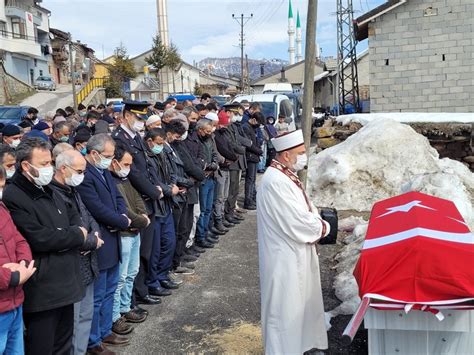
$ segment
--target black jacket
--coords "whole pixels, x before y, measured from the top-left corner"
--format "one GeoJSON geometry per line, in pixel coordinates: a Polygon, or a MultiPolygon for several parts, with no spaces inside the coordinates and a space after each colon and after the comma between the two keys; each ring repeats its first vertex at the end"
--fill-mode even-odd
{"type": "Polygon", "coordinates": [[[251,146],[247,148],[246,154],[246,158],[248,162],[257,163],[259,163],[260,159],[260,157],[263,153],[263,152],[260,146],[258,145],[256,135],[256,128],[252,127],[249,123],[243,125],[243,127],[244,131],[248,138],[252,141],[252,145],[251,146]]]}
{"type": "Polygon", "coordinates": [[[220,164],[220,168],[223,170],[229,170],[229,166],[233,163],[237,162],[239,158],[239,154],[245,153],[245,148],[237,144],[234,140],[232,134],[226,127],[216,130],[214,137],[217,149],[219,153],[225,160],[225,162],[220,164]]]}
{"type": "Polygon", "coordinates": [[[157,205],[155,201],[159,200],[161,195],[159,189],[158,191],[157,186],[161,186],[159,177],[157,171],[157,167],[154,161],[150,155],[144,141],[138,135],[134,140],[120,125],[112,134],[113,139],[121,142],[126,146],[128,151],[133,155],[133,162],[128,178],[132,185],[142,197],[146,205],[148,213],[153,214],[157,213],[157,205]]]}
{"type": "Polygon", "coordinates": [[[172,206],[173,200],[171,185],[175,183],[175,181],[171,171],[168,163],[167,163],[164,151],[159,154],[155,154],[149,151],[148,152],[149,156],[153,161],[155,165],[159,181],[160,181],[158,185],[160,186],[163,192],[163,198],[157,201],[157,210],[155,215],[159,217],[163,217],[167,215],[170,211],[172,206]]]}
{"type": "MultiPolygon", "coordinates": [[[[188,189],[194,186],[194,182],[186,175],[183,162],[180,158],[176,153],[171,145],[165,144],[163,153],[173,177],[174,183],[180,188],[184,188],[188,189]]],[[[175,204],[180,205],[186,203],[187,197],[187,193],[180,193],[172,198],[175,204]]]]}
{"type": "Polygon", "coordinates": [[[233,163],[229,166],[229,170],[245,170],[247,166],[247,161],[245,156],[246,148],[251,147],[252,143],[245,133],[242,126],[241,122],[233,122],[228,128],[232,135],[234,141],[241,149],[239,150],[243,153],[239,153],[239,157],[238,161],[233,163]]]}
{"type": "Polygon", "coordinates": [[[176,140],[172,144],[173,148],[183,163],[183,168],[186,175],[194,180],[193,186],[188,189],[187,194],[187,204],[195,204],[199,203],[198,190],[200,183],[205,179],[205,175],[203,170],[199,163],[194,159],[192,154],[188,150],[185,141],[176,140]]]}
{"type": "Polygon", "coordinates": [[[88,235],[86,240],[80,249],[81,253],[80,258],[80,267],[83,284],[86,286],[93,282],[98,275],[99,271],[96,249],[97,247],[97,239],[95,233],[100,234],[100,227],[85,206],[80,196],[74,188],[66,185],[62,185],[54,179],[49,186],[61,196],[68,207],[76,210],[79,214],[84,227],[88,230],[88,235]]]}
{"type": "Polygon", "coordinates": [[[37,187],[22,174],[16,173],[12,179],[12,183],[7,186],[4,192],[3,201],[11,213],[12,218],[19,231],[25,238],[30,246],[37,270],[24,286],[25,297],[24,312],[36,312],[50,310],[72,304],[81,300],[84,295],[84,289],[80,272],[80,258],[79,249],[84,243],[83,234],[79,227],[83,225],[78,212],[67,207],[61,196],[47,186],[42,188],[37,187]]]}

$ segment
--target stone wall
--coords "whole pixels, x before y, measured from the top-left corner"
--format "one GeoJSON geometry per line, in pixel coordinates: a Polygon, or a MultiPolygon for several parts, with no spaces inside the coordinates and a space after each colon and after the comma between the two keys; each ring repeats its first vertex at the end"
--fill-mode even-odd
{"type": "Polygon", "coordinates": [[[3,105],[11,104],[17,97],[27,95],[34,92],[34,88],[20,80],[12,76],[6,72],[4,66],[0,64],[0,104],[3,105]]]}
{"type": "MultiPolygon", "coordinates": [[[[448,123],[411,123],[410,125],[416,132],[425,136],[433,147],[437,150],[441,158],[450,158],[462,162],[474,172],[474,124],[448,123]]],[[[314,135],[317,139],[318,150],[323,150],[340,143],[344,141],[350,136],[358,131],[362,126],[357,123],[352,123],[347,126],[342,126],[336,123],[333,119],[325,120],[324,126],[315,130],[314,135]]]]}
{"type": "Polygon", "coordinates": [[[369,25],[371,112],[474,112],[474,58],[472,54],[474,50],[472,18],[474,10],[474,2],[470,0],[412,0],[381,16],[369,25]]]}

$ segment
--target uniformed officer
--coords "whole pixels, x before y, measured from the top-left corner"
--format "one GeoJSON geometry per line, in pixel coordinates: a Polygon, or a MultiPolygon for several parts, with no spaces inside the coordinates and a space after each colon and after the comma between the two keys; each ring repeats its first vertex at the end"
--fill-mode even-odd
{"type": "MultiPolygon", "coordinates": [[[[170,291],[161,287],[161,283],[157,280],[158,274],[163,274],[162,270],[157,270],[157,265],[165,269],[168,258],[171,267],[172,257],[174,253],[173,240],[162,240],[160,230],[157,226],[156,217],[159,213],[160,200],[163,196],[163,191],[170,188],[160,181],[156,164],[149,155],[149,151],[140,134],[144,130],[147,114],[148,102],[124,101],[123,115],[119,127],[111,134],[114,140],[122,142],[133,156],[133,163],[129,175],[129,179],[132,185],[142,196],[145,202],[151,223],[141,234],[141,246],[140,269],[135,281],[135,295],[137,303],[156,304],[161,302],[157,296],[171,295],[170,291]],[[154,286],[150,288],[153,292],[153,296],[149,292],[150,279],[154,281],[154,286]],[[155,265],[151,265],[151,260],[154,260],[155,265]],[[158,264],[157,260],[163,262],[158,264]]],[[[167,278],[164,283],[174,288],[178,286],[167,278]]]]}

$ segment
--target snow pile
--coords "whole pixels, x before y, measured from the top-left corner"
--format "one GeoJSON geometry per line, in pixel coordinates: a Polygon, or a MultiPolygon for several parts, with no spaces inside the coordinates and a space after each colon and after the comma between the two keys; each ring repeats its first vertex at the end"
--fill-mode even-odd
{"type": "MultiPolygon", "coordinates": [[[[361,300],[358,294],[358,286],[352,273],[357,262],[364,242],[366,232],[367,232],[368,223],[362,219],[360,219],[360,224],[357,224],[354,229],[352,234],[342,241],[345,245],[335,257],[338,262],[336,267],[337,271],[333,286],[335,290],[336,297],[342,302],[339,306],[329,312],[330,317],[334,317],[338,315],[349,315],[355,312],[361,300]]],[[[354,219],[356,217],[350,217],[350,219],[354,219]]],[[[345,219],[340,222],[343,223],[345,219]]]]}
{"type": "Polygon", "coordinates": [[[370,211],[375,202],[395,196],[408,191],[415,190],[453,201],[472,230],[474,223],[473,203],[474,199],[474,175],[463,164],[447,159],[440,160],[437,152],[425,137],[415,132],[411,127],[389,119],[381,119],[370,122],[359,131],[344,142],[310,157],[308,176],[308,192],[315,205],[347,210],[370,211]]]}
{"type": "Polygon", "coordinates": [[[405,113],[381,113],[359,114],[342,115],[337,118],[337,122],[345,126],[352,122],[359,123],[365,126],[371,121],[383,119],[391,119],[403,123],[449,123],[453,122],[462,123],[474,123],[474,114],[470,113],[421,113],[417,112],[411,113],[407,112],[405,113]]]}

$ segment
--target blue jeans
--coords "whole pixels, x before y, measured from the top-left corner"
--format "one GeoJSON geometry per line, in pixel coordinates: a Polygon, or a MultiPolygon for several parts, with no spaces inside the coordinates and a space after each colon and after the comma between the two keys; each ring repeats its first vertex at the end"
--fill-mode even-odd
{"type": "Polygon", "coordinates": [[[149,287],[157,288],[161,287],[160,281],[169,280],[168,274],[171,269],[176,246],[176,237],[173,216],[171,210],[165,217],[156,217],[155,226],[154,225],[155,230],[153,240],[152,252],[148,277],[146,282],[149,287]]]}
{"type": "Polygon", "coordinates": [[[19,307],[10,311],[0,314],[0,354],[17,355],[24,354],[23,329],[22,306],[19,307]]]}
{"type": "Polygon", "coordinates": [[[112,333],[112,318],[114,295],[118,284],[119,276],[119,263],[113,267],[105,270],[101,270],[98,277],[95,281],[94,286],[94,312],[89,340],[89,348],[97,346],[102,342],[102,340],[112,333]]]}
{"type": "Polygon", "coordinates": [[[94,283],[92,282],[86,287],[85,296],[81,301],[74,304],[74,326],[72,344],[72,354],[77,355],[86,354],[88,343],[94,311],[94,283]]]}
{"type": "Polygon", "coordinates": [[[207,236],[209,228],[209,222],[212,211],[213,204],[214,198],[215,182],[214,178],[206,178],[200,188],[199,193],[200,206],[201,212],[197,224],[197,228],[196,237],[197,241],[203,241],[207,236]]]}
{"type": "Polygon", "coordinates": [[[140,235],[121,237],[121,243],[122,247],[121,252],[121,261],[119,271],[119,279],[117,288],[114,295],[113,312],[112,320],[114,322],[119,319],[122,313],[126,313],[131,310],[132,293],[134,281],[135,278],[138,273],[140,261],[140,235]]]}

